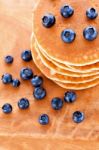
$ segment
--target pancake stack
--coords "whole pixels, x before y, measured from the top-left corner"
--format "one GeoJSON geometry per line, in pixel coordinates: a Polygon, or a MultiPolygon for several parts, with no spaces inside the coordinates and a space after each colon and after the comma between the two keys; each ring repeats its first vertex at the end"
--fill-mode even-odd
{"type": "Polygon", "coordinates": [[[98,35],[99,27],[99,18],[98,14],[99,10],[99,4],[98,0],[91,1],[89,0],[76,0],[76,2],[73,0],[58,0],[60,1],[54,0],[40,0],[35,9],[33,12],[33,29],[31,47],[32,51],[33,59],[36,65],[46,77],[50,79],[60,86],[67,89],[73,89],[77,90],[89,88],[95,86],[99,83],[99,33],[98,35]],[[62,38],[63,31],[67,30],[71,31],[70,30],[74,31],[75,35],[73,40],[68,42],[69,41],[65,41],[70,35],[67,34],[65,40],[62,38]],[[72,15],[68,17],[64,16],[62,16],[62,12],[61,12],[64,5],[67,10],[66,6],[67,7],[68,6],[73,9],[72,15]],[[93,18],[88,18],[87,13],[86,13],[89,9],[93,12],[91,13],[96,13],[97,11],[97,16],[93,18]],[[53,23],[52,21],[52,26],[46,26],[46,24],[50,20],[47,20],[49,16],[54,18],[53,23]],[[89,27],[92,30],[87,30],[89,27]],[[96,32],[96,36],[94,38],[94,36],[96,32]],[[89,35],[89,37],[86,36],[89,35]],[[86,29],[87,31],[85,32],[86,29]]]}

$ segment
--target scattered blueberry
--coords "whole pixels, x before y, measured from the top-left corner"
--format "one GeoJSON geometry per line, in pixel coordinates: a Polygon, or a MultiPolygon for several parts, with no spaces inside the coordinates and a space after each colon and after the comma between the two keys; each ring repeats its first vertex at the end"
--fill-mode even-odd
{"type": "Polygon", "coordinates": [[[18,107],[21,109],[27,109],[29,106],[29,100],[25,98],[21,98],[18,103],[18,107]]]}
{"type": "Polygon", "coordinates": [[[32,85],[35,87],[41,86],[43,82],[43,78],[40,76],[35,75],[31,80],[32,85]]]}
{"type": "Polygon", "coordinates": [[[13,61],[13,57],[9,55],[5,57],[5,61],[7,64],[11,64],[13,61]]]}
{"type": "Polygon", "coordinates": [[[12,106],[9,104],[7,103],[2,106],[2,111],[7,114],[12,112],[12,106]]]}
{"type": "Polygon", "coordinates": [[[66,43],[70,43],[74,41],[76,36],[76,33],[71,29],[66,29],[62,31],[61,36],[62,40],[66,43]]]}
{"type": "Polygon", "coordinates": [[[70,103],[71,103],[75,101],[77,97],[76,93],[72,91],[67,91],[64,96],[64,101],[70,103]]]}
{"type": "Polygon", "coordinates": [[[98,33],[95,27],[90,26],[86,28],[85,28],[83,32],[83,35],[85,39],[89,41],[93,41],[95,38],[96,40],[96,38],[98,34],[98,33]]]}
{"type": "Polygon", "coordinates": [[[13,87],[19,87],[20,85],[20,81],[17,79],[13,79],[12,83],[13,87]]]}
{"type": "Polygon", "coordinates": [[[33,76],[33,74],[32,69],[31,69],[27,67],[26,68],[22,68],[20,72],[20,77],[24,80],[28,80],[32,78],[33,76]]]}
{"type": "Polygon", "coordinates": [[[70,17],[74,14],[74,10],[71,6],[67,5],[64,5],[61,9],[60,11],[62,16],[65,18],[69,18],[70,17]]]}
{"type": "Polygon", "coordinates": [[[7,73],[3,75],[1,80],[3,80],[1,81],[5,84],[8,84],[12,82],[12,75],[7,73]]]}
{"type": "Polygon", "coordinates": [[[98,13],[95,8],[89,8],[86,12],[86,16],[90,19],[95,19],[98,15],[98,13]]]}
{"type": "Polygon", "coordinates": [[[56,110],[60,110],[63,106],[63,102],[61,98],[56,97],[52,99],[51,104],[52,108],[56,110]]]}
{"type": "Polygon", "coordinates": [[[42,18],[42,23],[44,27],[48,28],[52,27],[55,23],[55,19],[54,15],[49,13],[49,14],[44,15],[42,18]]]}
{"type": "Polygon", "coordinates": [[[24,61],[28,62],[32,60],[32,57],[31,50],[26,50],[22,52],[21,57],[24,61]]]}
{"type": "Polygon", "coordinates": [[[49,116],[47,114],[43,114],[39,116],[39,123],[42,125],[47,125],[49,122],[49,116]]]}
{"type": "Polygon", "coordinates": [[[73,120],[74,122],[79,123],[83,121],[84,119],[84,113],[80,112],[81,111],[77,111],[73,113],[73,120]]]}
{"type": "Polygon", "coordinates": [[[46,90],[44,88],[40,87],[36,87],[34,90],[33,94],[36,99],[40,100],[44,98],[45,98],[46,94],[46,90]]]}

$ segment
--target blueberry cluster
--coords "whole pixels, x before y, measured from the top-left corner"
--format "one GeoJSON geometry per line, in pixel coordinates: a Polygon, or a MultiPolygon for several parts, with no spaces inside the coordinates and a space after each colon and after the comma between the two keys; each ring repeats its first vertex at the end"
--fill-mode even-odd
{"type": "Polygon", "coordinates": [[[20,82],[19,79],[13,79],[11,74],[7,73],[3,74],[5,75],[2,75],[2,79],[1,79],[4,84],[12,84],[13,87],[19,87],[20,86],[20,82]]]}
{"type": "MultiPolygon", "coordinates": [[[[67,91],[64,95],[64,101],[60,98],[58,97],[53,98],[51,101],[51,106],[54,110],[58,110],[62,109],[64,102],[71,103],[74,103],[72,102],[76,101],[76,99],[77,97],[75,92],[71,91],[67,91]]],[[[84,118],[84,113],[79,111],[75,111],[72,116],[72,118],[75,123],[79,123],[83,121],[85,117],[84,118]]],[[[39,121],[40,124],[44,125],[49,123],[49,118],[47,114],[44,114],[40,116],[39,121]]]]}
{"type": "MultiPolygon", "coordinates": [[[[64,29],[61,33],[61,37],[62,41],[66,43],[70,43],[74,41],[76,37],[76,34],[74,30],[70,29],[64,29]]],[[[83,35],[85,39],[89,41],[93,41],[97,37],[98,33],[95,27],[91,26],[86,27],[83,31],[83,35]]],[[[42,23],[44,27],[49,28],[53,26],[55,24],[56,20],[54,15],[50,13],[46,14],[42,17],[42,23]]],[[[60,10],[60,12],[61,16],[65,18],[66,19],[71,17],[71,15],[72,17],[74,13],[74,9],[69,5],[64,5],[60,10]]],[[[94,8],[90,8],[86,11],[86,15],[88,19],[92,20],[96,18],[97,18],[98,14],[97,10],[94,8]]]]}
{"type": "MultiPolygon", "coordinates": [[[[75,92],[71,91],[67,91],[64,95],[64,101],[60,98],[58,97],[53,98],[51,102],[51,106],[54,110],[58,110],[62,109],[63,105],[64,102],[70,103],[74,103],[72,102],[76,101],[76,99],[77,97],[75,92]]],[[[83,112],[77,111],[75,111],[72,116],[72,118],[75,123],[79,123],[83,121],[85,117],[83,112]]],[[[18,102],[17,104],[19,108],[19,109],[23,110],[28,109],[30,104],[28,99],[26,98],[21,98],[18,102]]],[[[46,114],[41,114],[38,119],[39,123],[43,125],[47,125],[49,122],[49,116],[46,114]]],[[[12,105],[8,103],[4,104],[2,107],[2,111],[6,114],[8,114],[12,112],[12,105]]]]}
{"type": "Polygon", "coordinates": [[[43,83],[43,78],[40,76],[34,75],[32,79],[31,78],[31,83],[34,87],[34,89],[33,94],[35,99],[40,100],[44,99],[46,95],[46,90],[42,87],[43,83]]]}
{"type": "MultiPolygon", "coordinates": [[[[46,95],[46,90],[42,87],[43,83],[43,78],[41,76],[35,75],[33,73],[32,69],[28,67],[25,67],[21,69],[20,72],[20,76],[22,80],[30,80],[32,85],[34,88],[33,95],[35,99],[40,100],[44,99],[46,95]]],[[[12,75],[8,73],[5,73],[4,76],[3,74],[1,79],[3,84],[12,84],[14,88],[15,87],[19,87],[20,85],[20,81],[17,79],[13,79],[12,75]]],[[[23,110],[29,108],[29,100],[26,98],[22,98],[18,101],[18,105],[19,109],[23,110]]],[[[32,60],[32,55],[30,50],[26,50],[22,52],[21,57],[23,61],[28,62],[32,60]]],[[[11,104],[7,103],[2,106],[2,111],[7,114],[11,113],[13,109],[11,104]]],[[[13,57],[9,55],[7,56],[6,56],[4,60],[6,64],[7,63],[8,64],[12,64],[14,59],[13,58],[13,57]]],[[[41,120],[42,118],[44,119],[44,115],[43,117],[41,115],[41,120]]],[[[43,120],[43,125],[44,123],[44,122],[43,120]]]]}
{"type": "MultiPolygon", "coordinates": [[[[29,100],[26,98],[22,98],[18,101],[18,105],[19,109],[24,110],[28,108],[29,108],[29,100]]],[[[12,105],[8,103],[4,104],[2,107],[2,111],[6,114],[8,114],[12,112],[12,105]]]]}
{"type": "MultiPolygon", "coordinates": [[[[30,80],[31,78],[31,83],[34,87],[34,89],[33,94],[35,99],[39,100],[43,99],[46,95],[46,91],[42,86],[43,82],[43,78],[40,76],[34,75],[32,69],[28,67],[25,67],[21,69],[20,73],[20,77],[24,80],[30,80]]],[[[2,77],[2,82],[5,84],[10,84],[10,82],[13,86],[14,87],[19,87],[20,83],[21,82],[17,79],[13,79],[11,74],[5,73],[2,77]]],[[[22,52],[21,56],[22,60],[25,60],[23,61],[27,62],[31,61],[32,57],[31,52],[30,50],[26,50],[22,52]]],[[[13,57],[11,56],[6,56],[5,58],[5,62],[8,63],[8,57],[9,59],[10,64],[12,59],[13,61],[13,57]]]]}
{"type": "MultiPolygon", "coordinates": [[[[64,103],[72,103],[76,101],[77,97],[76,93],[73,91],[69,91],[65,92],[64,96],[64,100],[63,102],[62,98],[56,97],[51,100],[51,106],[54,110],[58,110],[62,109],[64,103]]],[[[84,113],[79,111],[75,111],[72,116],[72,118],[75,123],[79,123],[83,121],[85,117],[84,118],[84,113]]]]}
{"type": "MultiPolygon", "coordinates": [[[[44,99],[46,95],[46,91],[43,87],[43,78],[41,76],[35,75],[34,74],[31,68],[27,67],[23,68],[22,68],[20,72],[20,76],[22,80],[30,80],[31,83],[34,88],[33,95],[33,96],[36,100],[40,100],[44,99]]],[[[64,103],[72,103],[76,101],[77,97],[76,93],[73,91],[66,91],[64,95],[64,100],[61,99],[63,98],[55,97],[51,100],[51,105],[52,109],[57,110],[57,111],[61,109],[62,109],[64,103]]],[[[14,87],[19,87],[20,83],[21,82],[17,79],[13,79],[11,74],[6,73],[2,76],[2,80],[3,84],[10,84],[10,82],[13,86],[14,87]]],[[[28,99],[26,98],[21,98],[18,102],[17,104],[19,109],[21,110],[25,110],[29,108],[30,104],[28,99]]],[[[73,118],[74,122],[79,123],[83,121],[84,119],[84,113],[83,113],[79,111],[75,111],[72,116],[72,120],[73,118]]],[[[38,122],[43,125],[47,125],[49,122],[49,116],[46,114],[41,114],[38,119],[38,122]]],[[[21,57],[25,62],[31,61],[31,57],[32,58],[30,50],[25,50],[27,51],[22,52],[21,57]]],[[[11,104],[7,103],[5,103],[2,107],[2,111],[6,114],[8,114],[12,112],[13,108],[11,104]]],[[[6,58],[10,58],[9,60],[11,60],[12,56],[8,57],[4,57],[6,58]]],[[[8,61],[7,62],[5,58],[5,62],[8,63],[8,61]]]]}
{"type": "MultiPolygon", "coordinates": [[[[2,82],[5,84],[12,84],[13,87],[19,87],[20,86],[20,82],[19,79],[13,79],[12,75],[8,73],[5,73],[2,77],[2,82]]],[[[20,73],[20,76],[25,80],[27,80],[33,77],[33,74],[31,69],[29,68],[23,68],[20,73]]],[[[32,60],[31,50],[30,52],[30,50],[26,50],[22,52],[21,56],[22,60],[25,60],[23,61],[28,62],[32,60]]],[[[11,55],[7,55],[4,59],[5,63],[8,64],[12,64],[14,59],[11,55]]]]}

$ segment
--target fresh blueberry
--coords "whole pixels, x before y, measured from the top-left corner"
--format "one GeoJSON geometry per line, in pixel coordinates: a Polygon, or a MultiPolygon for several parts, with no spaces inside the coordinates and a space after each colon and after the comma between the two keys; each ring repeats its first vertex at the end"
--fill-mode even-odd
{"type": "Polygon", "coordinates": [[[60,110],[63,106],[63,102],[61,98],[56,97],[52,99],[51,104],[52,108],[56,110],[60,110]]]}
{"type": "Polygon", "coordinates": [[[46,90],[44,88],[40,87],[36,87],[34,90],[33,94],[35,99],[41,100],[41,99],[45,98],[46,94],[46,90]]]}
{"type": "Polygon", "coordinates": [[[4,84],[8,84],[12,82],[12,75],[7,73],[2,76],[2,81],[4,84]]]}
{"type": "Polygon", "coordinates": [[[98,34],[98,33],[95,27],[90,26],[86,28],[85,28],[83,32],[83,35],[85,39],[89,41],[93,41],[95,38],[96,40],[96,38],[98,34]]]}
{"type": "Polygon", "coordinates": [[[20,77],[24,80],[28,80],[32,78],[33,76],[33,74],[32,69],[31,69],[27,67],[26,68],[22,68],[20,72],[20,77]]]}
{"type": "Polygon", "coordinates": [[[47,114],[43,114],[39,116],[39,123],[42,125],[47,125],[49,122],[49,116],[47,114]]]}
{"type": "Polygon", "coordinates": [[[26,50],[22,52],[21,57],[24,61],[28,62],[32,60],[31,50],[26,50]]]}
{"type": "Polygon", "coordinates": [[[13,57],[9,55],[5,57],[5,61],[7,64],[11,64],[13,61],[13,57]]]}
{"type": "Polygon", "coordinates": [[[74,41],[76,36],[76,33],[71,29],[66,29],[62,31],[61,36],[62,40],[66,43],[70,43],[74,41]]]}
{"type": "Polygon", "coordinates": [[[12,83],[13,87],[19,87],[20,85],[20,81],[17,79],[13,79],[12,83]]]}
{"type": "Polygon", "coordinates": [[[54,15],[49,13],[49,14],[44,15],[42,18],[42,23],[44,27],[48,28],[52,27],[55,23],[55,19],[54,15]]]}
{"type": "Polygon", "coordinates": [[[40,76],[35,75],[32,79],[31,82],[34,87],[36,87],[41,86],[43,82],[43,78],[40,76]]]}
{"type": "Polygon", "coordinates": [[[12,106],[9,104],[7,103],[2,106],[2,111],[7,114],[12,112],[12,106]]]}
{"type": "Polygon", "coordinates": [[[95,19],[98,15],[98,13],[95,8],[89,8],[86,12],[86,16],[90,19],[95,19]]]}
{"type": "Polygon", "coordinates": [[[61,9],[60,11],[62,16],[65,18],[69,18],[70,17],[74,14],[74,10],[71,6],[67,5],[64,5],[61,9]]]}
{"type": "Polygon", "coordinates": [[[77,97],[76,93],[72,91],[67,91],[64,96],[64,101],[70,103],[71,103],[75,101],[77,97]]]}
{"type": "Polygon", "coordinates": [[[81,111],[77,111],[73,113],[73,120],[74,122],[79,123],[83,121],[84,119],[84,113],[80,112],[81,111]]]}
{"type": "Polygon", "coordinates": [[[29,100],[25,98],[21,98],[18,103],[18,107],[21,109],[27,109],[29,106],[29,100]]]}

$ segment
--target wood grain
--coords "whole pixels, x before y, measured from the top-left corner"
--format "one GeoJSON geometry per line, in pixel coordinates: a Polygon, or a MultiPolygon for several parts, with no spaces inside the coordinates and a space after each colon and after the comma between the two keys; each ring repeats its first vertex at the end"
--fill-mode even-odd
{"type": "Polygon", "coordinates": [[[3,104],[7,102],[11,103],[13,106],[13,112],[11,115],[7,115],[3,114],[1,109],[0,110],[0,150],[36,150],[34,149],[41,150],[75,150],[73,149],[80,150],[99,150],[99,86],[86,90],[81,91],[77,91],[78,98],[76,102],[71,105],[65,104],[61,111],[55,111],[51,109],[50,102],[52,97],[56,96],[63,97],[65,90],[56,85],[51,81],[45,78],[36,67],[33,62],[26,63],[21,60],[20,55],[23,49],[30,48],[30,38],[32,30],[32,16],[33,8],[37,1],[38,0],[11,0],[3,1],[5,0],[0,0],[0,78],[3,73],[7,72],[12,74],[14,78],[20,78],[19,74],[21,67],[28,66],[32,68],[34,73],[41,75],[44,77],[44,86],[47,90],[47,97],[42,101],[35,101],[32,94],[33,92],[33,88],[29,82],[25,82],[21,81],[21,85],[20,88],[16,89],[9,85],[4,86],[0,80],[0,108],[2,107],[3,104]],[[80,110],[84,112],[86,117],[84,122],[80,124],[75,124],[72,120],[72,113],[77,110],[80,110]],[[30,102],[30,109],[25,111],[20,111],[17,106],[17,101],[22,97],[27,97],[30,102]],[[50,117],[50,124],[44,128],[38,124],[38,116],[42,113],[47,113],[50,117]],[[9,66],[4,63],[4,56],[8,55],[9,53],[14,57],[14,61],[13,65],[9,66]]]}

